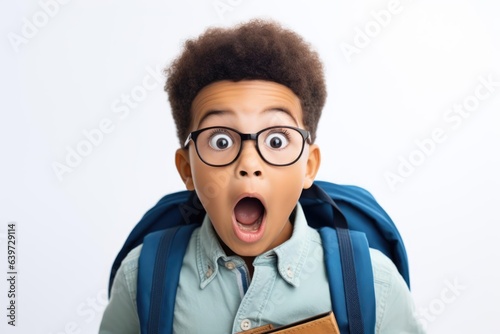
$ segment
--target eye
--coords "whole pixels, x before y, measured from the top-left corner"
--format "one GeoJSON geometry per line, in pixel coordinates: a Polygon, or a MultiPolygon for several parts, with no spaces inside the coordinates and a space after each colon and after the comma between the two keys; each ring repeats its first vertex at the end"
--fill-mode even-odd
{"type": "Polygon", "coordinates": [[[234,143],[231,137],[228,133],[223,132],[223,130],[218,130],[218,131],[212,134],[209,138],[209,144],[213,149],[222,151],[227,149],[231,147],[234,143]]]}
{"type": "Polygon", "coordinates": [[[265,143],[269,148],[274,149],[283,149],[288,146],[289,142],[289,139],[286,130],[282,130],[282,132],[274,132],[267,135],[265,139],[265,143]]]}

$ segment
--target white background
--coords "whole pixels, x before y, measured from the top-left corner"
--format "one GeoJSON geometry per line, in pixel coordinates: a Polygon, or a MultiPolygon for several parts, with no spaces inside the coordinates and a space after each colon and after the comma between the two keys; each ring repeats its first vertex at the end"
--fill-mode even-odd
{"type": "Polygon", "coordinates": [[[431,333],[498,333],[499,270],[498,231],[500,117],[500,6],[493,1],[402,1],[391,6],[391,1],[274,1],[252,0],[130,1],[68,1],[64,4],[44,0],[5,2],[1,11],[0,232],[0,268],[7,273],[6,232],[8,222],[17,222],[18,272],[17,327],[7,326],[7,281],[0,279],[1,333],[96,333],[105,304],[108,275],[112,261],[134,224],[164,194],[183,189],[174,167],[173,154],[178,145],[165,93],[149,72],[165,67],[179,52],[183,42],[213,25],[227,26],[256,17],[274,18],[304,36],[318,50],[326,68],[328,99],[317,134],[323,158],[319,179],[363,186],[372,192],[393,218],[405,239],[411,267],[412,289],[419,316],[431,333]],[[85,145],[85,132],[96,128],[107,119],[111,129],[71,171],[57,177],[53,163],[65,164],[69,152],[85,145]],[[466,103],[472,111],[459,121],[445,118],[454,106],[466,103]],[[441,142],[427,145],[427,154],[420,153],[416,142],[429,140],[438,127],[441,131],[441,142]],[[390,6],[394,12],[383,26],[374,19],[390,6]],[[386,178],[387,173],[405,173],[392,187],[386,178]],[[121,99],[123,94],[136,97],[128,108],[121,99]],[[481,80],[491,80],[490,90],[481,84],[481,80]],[[401,160],[414,161],[412,169],[401,160]],[[343,49],[357,50],[349,56],[343,49]]]}

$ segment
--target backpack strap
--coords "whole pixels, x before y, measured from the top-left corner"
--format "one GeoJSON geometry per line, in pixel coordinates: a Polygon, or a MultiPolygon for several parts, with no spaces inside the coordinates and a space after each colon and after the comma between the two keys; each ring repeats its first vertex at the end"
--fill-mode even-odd
{"type": "Polygon", "coordinates": [[[322,240],[325,259],[325,263],[330,289],[330,295],[332,303],[332,309],[334,313],[341,333],[356,333],[371,334],[375,332],[376,308],[373,274],[369,249],[367,240],[364,233],[356,231],[348,231],[353,258],[353,262],[349,264],[354,272],[354,274],[347,275],[343,270],[342,251],[341,243],[343,242],[338,230],[328,227],[324,227],[319,229],[322,240]],[[360,306],[355,318],[352,315],[352,304],[350,310],[349,306],[354,298],[360,306]]]}
{"type": "Polygon", "coordinates": [[[115,259],[111,270],[108,288],[108,295],[111,296],[111,290],[115,275],[123,260],[130,251],[142,243],[145,236],[153,232],[180,225],[197,224],[201,224],[205,215],[205,211],[194,191],[182,191],[164,196],[154,207],[147,211],[131,232],[125,242],[115,259]]]}
{"type": "Polygon", "coordinates": [[[199,226],[197,223],[188,225],[178,226],[155,232],[145,237],[139,260],[138,278],[137,287],[137,305],[141,329],[141,333],[146,334],[161,334],[172,333],[175,303],[177,288],[184,256],[192,233],[199,226]]]}
{"type": "MultiPolygon", "coordinates": [[[[365,326],[362,311],[361,313],[360,295],[358,287],[358,278],[355,257],[352,239],[348,227],[347,221],[338,207],[329,195],[317,185],[314,184],[303,192],[302,196],[317,198],[329,204],[333,211],[333,220],[332,224],[336,231],[337,242],[335,248],[333,243],[326,243],[327,247],[322,247],[326,250],[330,248],[338,249],[339,253],[340,261],[335,261],[338,259],[330,259],[326,264],[340,263],[341,272],[341,276],[336,276],[336,280],[333,275],[329,274],[330,283],[337,283],[339,277],[343,277],[343,282],[345,301],[345,307],[347,311],[346,318],[348,325],[349,333],[354,334],[365,334],[365,326]]],[[[371,272],[371,263],[367,270],[360,268],[363,273],[367,271],[371,272]]],[[[363,247],[360,243],[358,248],[362,250],[363,247]]],[[[366,252],[369,249],[366,240],[366,252]]],[[[333,241],[331,236],[327,241],[333,241]]],[[[370,258],[368,253],[368,260],[370,258]]]]}
{"type": "MultiPolygon", "coordinates": [[[[388,257],[396,266],[399,272],[404,279],[409,289],[410,287],[410,280],[408,259],[404,244],[403,239],[393,221],[381,206],[369,192],[362,188],[350,185],[340,185],[323,181],[315,181],[314,184],[318,186],[332,198],[341,210],[348,222],[350,231],[354,230],[364,232],[368,241],[370,248],[374,248],[380,251],[388,257]]],[[[302,203],[307,218],[312,217],[311,224],[321,221],[321,213],[328,209],[328,205],[318,205],[317,201],[312,200],[308,198],[308,203],[302,203]],[[315,203],[310,210],[308,206],[312,203],[315,203]]],[[[323,226],[316,226],[317,229],[323,226]]]]}

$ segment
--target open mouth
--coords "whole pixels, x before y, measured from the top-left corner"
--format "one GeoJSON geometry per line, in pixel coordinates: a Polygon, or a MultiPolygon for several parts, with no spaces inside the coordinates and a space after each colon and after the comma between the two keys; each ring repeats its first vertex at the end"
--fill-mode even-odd
{"type": "Polygon", "coordinates": [[[265,207],[259,199],[252,197],[245,197],[238,202],[234,208],[235,230],[237,237],[243,241],[248,242],[259,240],[263,233],[263,228],[262,228],[265,215],[265,207]]]}

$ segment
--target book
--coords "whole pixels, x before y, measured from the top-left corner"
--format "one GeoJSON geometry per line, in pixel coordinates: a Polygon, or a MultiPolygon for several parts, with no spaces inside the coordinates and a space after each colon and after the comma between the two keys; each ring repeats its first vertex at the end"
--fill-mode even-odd
{"type": "Polygon", "coordinates": [[[340,334],[340,332],[334,315],[332,311],[324,313],[298,321],[287,325],[281,326],[275,328],[272,324],[268,324],[241,332],[237,334],[263,334],[278,333],[285,334],[289,333],[298,334],[311,334],[315,333],[328,334],[340,334]]]}

